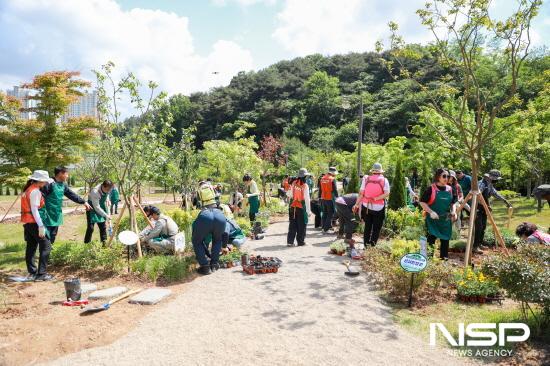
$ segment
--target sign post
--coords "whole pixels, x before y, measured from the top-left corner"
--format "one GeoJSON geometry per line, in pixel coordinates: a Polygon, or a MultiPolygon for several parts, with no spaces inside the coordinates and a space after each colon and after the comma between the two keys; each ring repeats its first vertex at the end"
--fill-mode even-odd
{"type": "Polygon", "coordinates": [[[400,264],[404,271],[411,273],[411,279],[409,293],[408,303],[408,307],[412,307],[412,299],[414,282],[414,278],[415,274],[420,272],[424,270],[427,266],[427,258],[423,254],[417,253],[410,253],[403,256],[400,261],[400,264]]]}

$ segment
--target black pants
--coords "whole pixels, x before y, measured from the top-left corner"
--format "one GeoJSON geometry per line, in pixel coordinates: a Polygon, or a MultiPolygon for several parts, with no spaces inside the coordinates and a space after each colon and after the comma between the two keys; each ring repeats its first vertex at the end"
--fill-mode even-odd
{"type": "Polygon", "coordinates": [[[365,222],[364,235],[364,244],[366,247],[369,243],[371,246],[375,246],[378,240],[380,233],[385,217],[385,206],[381,211],[368,210],[363,205],[361,215],[365,222]]]}
{"type": "Polygon", "coordinates": [[[483,244],[484,237],[487,224],[487,215],[485,211],[486,210],[478,210],[476,213],[475,221],[474,242],[473,244],[474,248],[478,248],[479,246],[483,244]]]}
{"type": "Polygon", "coordinates": [[[322,212],[322,227],[325,232],[329,230],[332,226],[332,220],[335,212],[334,203],[332,200],[320,200],[322,212]]]}
{"type": "Polygon", "coordinates": [[[52,244],[55,242],[58,231],[59,226],[47,226],[47,227],[49,234],[50,243],[52,244]]]}
{"type": "Polygon", "coordinates": [[[257,213],[251,212],[249,210],[249,219],[252,225],[255,222],[256,214],[257,213]]]}
{"type": "MultiPolygon", "coordinates": [[[[440,239],[441,246],[440,249],[440,258],[443,259],[448,258],[449,240],[446,240],[440,239]]],[[[429,245],[433,247],[435,244],[437,237],[433,235],[428,233],[427,236],[427,241],[429,245]]]]}
{"type": "Polygon", "coordinates": [[[357,224],[351,220],[353,220],[353,216],[352,207],[340,203],[336,203],[336,213],[338,217],[339,223],[339,235],[345,235],[345,239],[352,239],[353,232],[355,231],[357,224]]]}
{"type": "Polygon", "coordinates": [[[316,200],[312,200],[311,203],[311,210],[314,215],[314,227],[319,229],[322,225],[321,214],[321,208],[319,202],[316,200]]]}
{"type": "Polygon", "coordinates": [[[303,208],[299,208],[289,207],[289,226],[287,238],[287,244],[294,244],[295,238],[298,244],[299,245],[305,245],[306,227],[304,210],[303,208]]]}
{"type": "Polygon", "coordinates": [[[47,268],[47,264],[51,250],[51,243],[48,237],[40,238],[38,234],[38,225],[35,223],[24,224],[24,238],[26,242],[26,250],[25,257],[28,273],[34,275],[41,275],[46,274],[47,268]],[[38,270],[36,267],[34,259],[37,247],[39,251],[39,255],[38,270]]]}
{"type": "MultiPolygon", "coordinates": [[[[91,216],[89,212],[87,212],[87,227],[84,240],[84,243],[88,243],[91,242],[93,231],[94,233],[94,223],[91,222],[91,216]]],[[[107,241],[107,237],[106,224],[105,222],[98,222],[97,225],[99,229],[101,242],[104,243],[107,241]]]]}
{"type": "Polygon", "coordinates": [[[111,211],[110,209],[111,214],[118,214],[118,201],[114,203],[111,203],[111,211]]]}

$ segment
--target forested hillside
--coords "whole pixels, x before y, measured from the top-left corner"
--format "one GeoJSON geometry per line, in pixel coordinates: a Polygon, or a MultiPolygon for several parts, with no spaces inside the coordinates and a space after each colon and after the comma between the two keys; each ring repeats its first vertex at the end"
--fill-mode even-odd
{"type": "MultiPolygon", "coordinates": [[[[380,59],[389,60],[389,54],[369,52],[325,57],[317,54],[278,63],[256,72],[242,72],[234,77],[228,86],[216,88],[206,93],[195,93],[189,96],[175,95],[168,100],[175,131],[169,140],[169,144],[180,142],[182,129],[196,124],[196,143],[199,148],[208,140],[232,138],[235,131],[246,122],[256,124],[249,132],[258,141],[266,135],[297,137],[306,143],[314,142],[316,135],[324,135],[327,131],[318,128],[329,127],[337,149],[353,151],[357,135],[360,99],[363,95],[365,124],[364,141],[384,143],[390,138],[396,136],[410,136],[412,127],[418,123],[419,107],[428,96],[429,91],[422,92],[408,80],[394,81],[380,59]]],[[[430,47],[411,46],[423,56],[407,59],[406,68],[419,75],[423,84],[437,83],[441,78],[460,79],[460,75],[452,69],[444,69],[432,53],[430,47]]],[[[520,80],[518,96],[521,102],[506,112],[510,115],[514,110],[523,108],[528,100],[534,99],[542,88],[542,84],[533,80],[544,71],[550,68],[550,60],[546,52],[538,51],[525,65],[525,71],[520,80]]],[[[497,57],[487,53],[482,60],[484,73],[479,77],[482,83],[498,83],[500,71],[506,65],[501,65],[497,57]]]]}

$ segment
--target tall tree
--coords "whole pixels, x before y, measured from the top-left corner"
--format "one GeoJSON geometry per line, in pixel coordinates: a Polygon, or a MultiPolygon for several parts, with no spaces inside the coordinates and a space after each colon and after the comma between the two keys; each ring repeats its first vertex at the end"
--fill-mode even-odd
{"type": "Polygon", "coordinates": [[[394,176],[392,182],[392,187],[388,202],[388,207],[391,209],[396,210],[405,206],[406,205],[405,184],[404,176],[402,166],[402,158],[398,159],[396,164],[394,176]]]}

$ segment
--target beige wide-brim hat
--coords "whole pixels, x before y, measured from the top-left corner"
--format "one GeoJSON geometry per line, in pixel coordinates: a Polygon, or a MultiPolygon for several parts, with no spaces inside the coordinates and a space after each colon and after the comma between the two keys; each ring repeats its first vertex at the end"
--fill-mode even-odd
{"type": "Polygon", "coordinates": [[[372,173],[382,173],[386,172],[382,169],[382,165],[379,163],[374,163],[370,171],[372,173]]]}
{"type": "Polygon", "coordinates": [[[308,172],[306,168],[300,168],[298,174],[298,178],[304,178],[306,177],[311,174],[308,172]]]}
{"type": "Polygon", "coordinates": [[[32,175],[27,178],[33,180],[40,182],[50,182],[50,178],[48,172],[44,170],[35,170],[32,175]]]}

